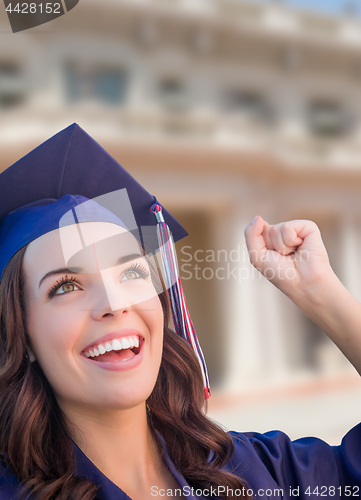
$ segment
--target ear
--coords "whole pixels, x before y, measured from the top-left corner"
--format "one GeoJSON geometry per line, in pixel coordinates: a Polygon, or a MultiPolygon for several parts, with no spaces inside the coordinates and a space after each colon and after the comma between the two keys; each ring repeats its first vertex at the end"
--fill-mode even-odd
{"type": "Polygon", "coordinates": [[[36,361],[36,358],[34,354],[30,348],[30,347],[27,346],[28,358],[29,356],[30,362],[32,362],[36,361]]]}

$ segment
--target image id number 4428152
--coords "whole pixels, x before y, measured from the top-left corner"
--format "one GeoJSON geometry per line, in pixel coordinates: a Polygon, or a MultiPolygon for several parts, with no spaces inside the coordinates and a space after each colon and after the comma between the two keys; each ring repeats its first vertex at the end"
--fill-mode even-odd
{"type": "Polygon", "coordinates": [[[61,3],[39,2],[41,3],[17,3],[13,8],[11,3],[6,7],[6,11],[9,13],[27,14],[31,13],[32,14],[38,13],[57,14],[61,14],[61,3]]]}
{"type": "Polygon", "coordinates": [[[359,486],[341,486],[337,487],[333,486],[323,486],[311,488],[311,486],[308,486],[304,493],[311,498],[320,496],[321,497],[327,497],[329,498],[337,495],[341,495],[343,499],[343,497],[359,497],[360,491],[359,486]]]}

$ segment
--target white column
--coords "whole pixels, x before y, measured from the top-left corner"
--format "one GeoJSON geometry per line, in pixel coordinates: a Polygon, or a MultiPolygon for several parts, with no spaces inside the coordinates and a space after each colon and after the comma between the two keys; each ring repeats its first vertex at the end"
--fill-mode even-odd
{"type": "Polygon", "coordinates": [[[222,389],[230,392],[243,390],[254,386],[267,384],[273,385],[285,380],[290,373],[289,363],[287,363],[289,342],[286,342],[288,323],[283,316],[284,308],[290,305],[282,293],[257,271],[250,263],[244,237],[244,230],[250,221],[248,217],[240,216],[236,228],[230,242],[230,247],[234,249],[241,245],[241,262],[229,263],[231,268],[238,267],[236,272],[238,279],[229,279],[227,284],[225,302],[228,309],[226,312],[227,350],[227,362],[222,389]]]}
{"type": "Polygon", "coordinates": [[[263,277],[256,285],[256,295],[258,314],[261,318],[259,335],[262,339],[262,353],[264,366],[261,375],[265,383],[275,384],[280,382],[284,383],[289,375],[289,363],[286,361],[290,353],[288,353],[287,332],[288,325],[285,319],[285,307],[291,306],[288,301],[278,289],[263,277]]]}
{"type": "Polygon", "coordinates": [[[361,302],[361,288],[360,249],[361,237],[357,221],[351,215],[347,214],[342,221],[341,228],[341,249],[342,247],[341,256],[342,261],[341,264],[341,274],[340,278],[347,289],[361,302]]]}
{"type": "Polygon", "coordinates": [[[255,274],[255,270],[248,260],[247,251],[244,244],[244,229],[249,221],[242,218],[235,229],[230,242],[229,251],[236,249],[240,244],[241,252],[241,262],[227,262],[229,274],[235,267],[237,279],[232,278],[230,274],[226,286],[227,293],[226,302],[228,309],[226,313],[226,329],[228,338],[226,347],[227,355],[226,372],[224,378],[224,391],[238,391],[245,388],[249,380],[257,378],[262,368],[263,361],[261,355],[262,349],[259,331],[259,323],[260,315],[258,310],[255,286],[257,278],[255,274]]]}

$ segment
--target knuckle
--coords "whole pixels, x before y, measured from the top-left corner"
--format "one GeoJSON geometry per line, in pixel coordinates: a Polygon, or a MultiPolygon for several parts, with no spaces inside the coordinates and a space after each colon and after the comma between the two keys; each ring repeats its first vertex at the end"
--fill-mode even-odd
{"type": "Polygon", "coordinates": [[[292,241],[294,238],[294,231],[292,226],[288,225],[285,224],[281,229],[282,236],[285,242],[286,243],[292,241]]]}
{"type": "Polygon", "coordinates": [[[318,231],[319,233],[320,231],[320,230],[318,226],[315,222],[311,221],[309,221],[310,224],[313,229],[318,231]]]}
{"type": "Polygon", "coordinates": [[[257,255],[254,255],[254,252],[249,252],[249,260],[250,262],[253,266],[257,266],[256,265],[258,261],[257,255]]]}

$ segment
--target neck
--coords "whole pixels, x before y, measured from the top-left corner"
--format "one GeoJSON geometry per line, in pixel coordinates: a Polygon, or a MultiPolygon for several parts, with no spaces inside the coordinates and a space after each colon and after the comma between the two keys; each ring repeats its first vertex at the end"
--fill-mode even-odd
{"type": "Polygon", "coordinates": [[[100,413],[79,413],[75,410],[67,411],[66,415],[72,424],[72,437],[74,441],[90,460],[110,479],[128,494],[140,490],[150,491],[150,487],[157,482],[157,478],[163,475],[166,467],[162,460],[154,437],[147,421],[145,401],[139,406],[123,410],[105,410],[100,413]]]}

